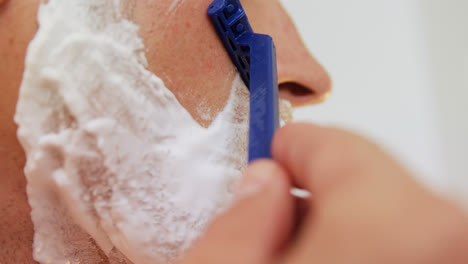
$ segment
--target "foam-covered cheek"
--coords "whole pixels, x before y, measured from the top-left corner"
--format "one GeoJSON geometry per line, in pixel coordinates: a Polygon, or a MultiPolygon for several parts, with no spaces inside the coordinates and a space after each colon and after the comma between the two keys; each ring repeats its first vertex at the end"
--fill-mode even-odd
{"type": "Polygon", "coordinates": [[[15,120],[19,126],[18,137],[27,154],[26,176],[28,180],[28,198],[32,208],[32,218],[35,230],[34,245],[34,258],[41,263],[102,263],[104,258],[119,259],[120,263],[172,263],[203,231],[207,223],[230,203],[233,189],[247,162],[247,141],[249,102],[248,92],[239,77],[234,80],[229,102],[208,128],[201,127],[181,105],[161,80],[146,69],[145,47],[138,35],[138,26],[124,18],[119,8],[126,5],[121,1],[95,0],[70,1],[50,0],[41,6],[38,13],[39,29],[28,50],[15,120]]]}

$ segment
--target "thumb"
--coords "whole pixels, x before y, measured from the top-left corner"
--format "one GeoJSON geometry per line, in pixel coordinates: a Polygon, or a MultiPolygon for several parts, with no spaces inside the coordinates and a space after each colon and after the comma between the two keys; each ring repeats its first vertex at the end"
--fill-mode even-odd
{"type": "Polygon", "coordinates": [[[236,193],[235,202],[232,208],[216,219],[193,249],[189,251],[184,259],[180,264],[240,264],[254,264],[271,263],[282,247],[286,244],[291,232],[293,223],[293,199],[289,192],[291,185],[285,171],[273,161],[258,161],[247,169],[236,193]]]}

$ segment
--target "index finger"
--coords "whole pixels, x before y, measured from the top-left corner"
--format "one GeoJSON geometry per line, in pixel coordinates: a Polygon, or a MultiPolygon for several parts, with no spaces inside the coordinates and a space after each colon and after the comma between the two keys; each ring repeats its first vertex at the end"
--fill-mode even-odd
{"type": "Polygon", "coordinates": [[[273,140],[272,147],[272,154],[274,159],[286,168],[292,178],[293,182],[297,187],[305,189],[313,193],[315,198],[320,198],[322,195],[348,183],[357,182],[363,177],[373,174],[381,169],[387,167],[382,160],[388,160],[378,158],[382,152],[379,148],[358,136],[338,129],[321,127],[310,124],[300,123],[302,124],[290,124],[278,130],[273,140]]]}

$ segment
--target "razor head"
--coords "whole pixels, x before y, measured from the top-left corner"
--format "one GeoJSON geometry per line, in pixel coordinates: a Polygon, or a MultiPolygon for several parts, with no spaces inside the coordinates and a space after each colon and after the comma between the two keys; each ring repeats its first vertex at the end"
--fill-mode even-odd
{"type": "Polygon", "coordinates": [[[246,14],[239,0],[215,0],[208,9],[208,13],[217,32],[233,62],[250,92],[250,118],[249,141],[249,162],[259,159],[266,158],[271,158],[271,143],[275,132],[279,125],[279,113],[276,50],[273,40],[270,36],[254,33],[251,27],[246,14]]]}
{"type": "Polygon", "coordinates": [[[254,34],[249,22],[246,14],[239,0],[216,0],[209,6],[208,13],[217,32],[238,71],[247,87],[250,89],[250,73],[251,63],[250,48],[251,43],[240,42],[241,38],[246,35],[254,34]]]}

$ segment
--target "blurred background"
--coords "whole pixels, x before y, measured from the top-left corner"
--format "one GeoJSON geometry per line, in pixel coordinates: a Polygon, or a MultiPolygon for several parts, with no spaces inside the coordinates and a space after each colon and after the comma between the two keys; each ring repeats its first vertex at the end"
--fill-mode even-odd
{"type": "Polygon", "coordinates": [[[309,49],[328,70],[334,82],[334,90],[329,100],[323,104],[298,110],[295,114],[297,120],[313,121],[317,123],[343,127],[371,138],[382,145],[408,167],[425,183],[439,191],[463,196],[468,201],[468,22],[468,0],[398,0],[386,1],[364,0],[281,0],[294,19],[309,49]]]}

